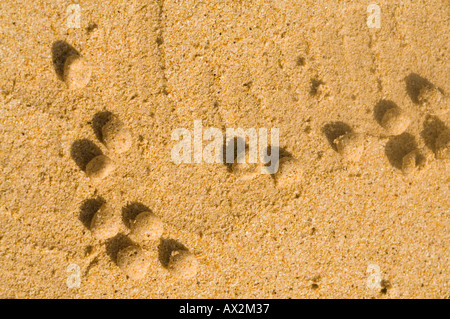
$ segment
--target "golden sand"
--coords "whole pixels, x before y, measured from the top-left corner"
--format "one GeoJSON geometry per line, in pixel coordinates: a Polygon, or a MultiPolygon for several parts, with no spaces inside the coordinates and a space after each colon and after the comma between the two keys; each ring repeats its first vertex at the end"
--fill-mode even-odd
{"type": "Polygon", "coordinates": [[[368,1],[219,0],[209,1],[79,0],[80,17],[69,1],[2,0],[0,10],[0,298],[450,298],[450,173],[448,130],[450,123],[449,102],[449,0],[423,1],[368,1]],[[280,167],[276,175],[261,174],[261,165],[226,165],[222,163],[173,163],[171,133],[179,127],[191,131],[195,120],[202,120],[205,128],[279,128],[280,167]],[[132,223],[142,211],[158,215],[165,228],[150,245],[141,245],[131,234],[132,223]],[[114,171],[103,161],[100,180],[90,179],[92,160],[102,155],[114,162],[114,171]],[[368,3],[376,3],[381,10],[381,20],[374,19],[368,3]],[[359,132],[364,139],[348,143],[343,135],[359,132]],[[392,108],[404,112],[383,118],[392,108]],[[408,154],[420,154],[426,164],[421,168],[418,158],[408,154]],[[119,125],[107,124],[111,119],[121,120],[119,125]]]}

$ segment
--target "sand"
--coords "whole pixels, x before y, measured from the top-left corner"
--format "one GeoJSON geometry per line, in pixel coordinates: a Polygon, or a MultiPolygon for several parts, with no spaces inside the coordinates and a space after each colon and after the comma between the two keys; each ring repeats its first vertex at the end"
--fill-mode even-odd
{"type": "Polygon", "coordinates": [[[450,91],[449,70],[449,1],[262,1],[80,0],[80,28],[66,11],[71,2],[59,0],[2,0],[0,10],[0,298],[450,298],[450,259],[450,160],[436,157],[436,137],[450,126],[448,98],[440,99],[450,91]],[[203,120],[203,127],[228,128],[279,128],[280,149],[292,160],[274,176],[263,174],[244,175],[221,163],[175,164],[171,158],[171,133],[178,128],[193,129],[194,120],[203,120]],[[132,278],[116,264],[118,251],[135,244],[129,236],[131,222],[142,211],[150,211],[164,222],[163,236],[144,249],[148,263],[132,278]],[[98,240],[89,229],[92,216],[106,202],[123,223],[113,238],[98,240]],[[101,130],[111,116],[117,116],[130,131],[132,144],[121,153],[105,146],[101,130]],[[82,56],[92,69],[71,71],[91,76],[88,83],[74,89],[64,82],[64,62],[72,55],[82,56]],[[364,150],[357,161],[344,161],[333,141],[350,132],[362,133],[364,150]],[[411,119],[403,134],[391,134],[381,124],[385,111],[398,107],[411,119]],[[173,253],[182,251],[195,257],[195,275],[181,277],[168,270],[173,253]],[[104,154],[115,166],[104,179],[91,179],[86,174],[86,165],[93,157],[104,154]],[[415,171],[408,163],[408,175],[402,172],[403,157],[416,150],[426,163],[415,171]],[[381,28],[369,28],[367,6],[373,2],[381,6],[381,28]]]}

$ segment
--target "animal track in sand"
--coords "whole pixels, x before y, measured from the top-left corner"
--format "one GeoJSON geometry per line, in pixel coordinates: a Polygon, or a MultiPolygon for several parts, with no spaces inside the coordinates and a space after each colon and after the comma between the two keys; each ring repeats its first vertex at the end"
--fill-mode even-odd
{"type": "MultiPolygon", "coordinates": [[[[92,121],[94,132],[97,137],[106,147],[107,152],[111,155],[123,153],[129,150],[132,144],[131,135],[130,131],[118,117],[109,112],[100,112],[95,115],[92,121]]],[[[115,165],[114,161],[108,156],[103,154],[102,150],[90,140],[86,139],[76,140],[72,145],[71,152],[72,158],[77,164],[86,174],[91,180],[99,180],[103,179],[113,172],[115,165]]]]}
{"type": "Polygon", "coordinates": [[[91,232],[94,237],[100,240],[105,240],[114,236],[120,231],[121,227],[120,219],[115,212],[113,208],[106,203],[104,203],[98,210],[94,215],[91,222],[89,227],[91,232]]]}
{"type": "MultiPolygon", "coordinates": [[[[160,262],[170,273],[181,278],[194,277],[198,270],[198,262],[195,255],[190,252],[182,245],[170,239],[162,239],[164,228],[164,222],[148,209],[143,209],[132,216],[125,216],[125,212],[134,210],[129,207],[122,208],[122,221],[117,210],[102,199],[102,203],[91,203],[91,210],[95,211],[90,222],[84,224],[88,226],[93,236],[105,244],[111,258],[130,279],[143,279],[149,270],[147,249],[152,246],[158,248],[160,262]]],[[[72,158],[91,180],[99,180],[107,178],[114,170],[113,155],[128,152],[132,146],[132,134],[125,124],[115,115],[109,112],[96,113],[93,120],[94,132],[98,139],[106,148],[107,155],[103,154],[102,150],[92,142],[86,139],[77,141],[72,144],[72,158]]],[[[390,163],[407,175],[412,173],[423,164],[423,157],[417,148],[414,136],[406,132],[412,120],[406,112],[391,101],[380,101],[374,111],[376,120],[391,136],[386,145],[385,152],[390,163]]],[[[72,89],[81,89],[87,85],[91,77],[91,67],[77,51],[61,42],[54,45],[54,66],[59,77],[72,89]]],[[[339,154],[344,162],[358,162],[364,154],[364,133],[354,132],[350,126],[342,122],[333,122],[324,126],[323,132],[332,148],[339,154]]],[[[414,102],[420,105],[424,105],[426,110],[434,110],[434,105],[439,104],[440,111],[445,97],[440,90],[434,86],[416,84],[420,82],[413,77],[407,84],[407,90],[414,102]]],[[[290,154],[282,155],[283,151],[279,149],[280,157],[277,164],[278,174],[271,174],[277,186],[282,187],[293,184],[301,178],[301,168],[296,160],[290,154]]],[[[434,139],[430,142],[437,159],[449,158],[449,131],[439,129],[439,132],[424,132],[427,141],[434,139]]],[[[237,154],[234,162],[227,164],[228,171],[240,176],[244,180],[255,177],[262,165],[247,164],[249,159],[239,164],[238,159],[243,155],[237,154]]],[[[324,82],[317,79],[311,79],[310,95],[318,95],[324,82]]],[[[303,65],[303,61],[298,61],[299,65],[303,65]]]]}
{"type": "MultiPolygon", "coordinates": [[[[234,143],[225,142],[221,156],[228,173],[231,173],[235,175],[242,181],[248,181],[253,179],[260,175],[263,170],[267,170],[268,175],[270,175],[278,188],[287,188],[301,181],[302,177],[302,169],[298,160],[293,157],[288,151],[281,147],[276,147],[275,151],[280,155],[276,163],[270,165],[277,167],[274,174],[268,170],[268,164],[250,162],[249,145],[240,137],[234,137],[234,143]],[[230,153],[234,154],[234,161],[231,163],[227,163],[226,158],[226,153],[230,153]],[[237,146],[239,142],[244,145],[243,149],[239,151],[237,146]]],[[[264,151],[263,161],[269,163],[270,158],[269,154],[272,155],[272,146],[269,145],[264,151]]]]}
{"type": "MultiPolygon", "coordinates": [[[[107,253],[116,264],[130,279],[137,280],[144,278],[148,272],[149,264],[147,248],[152,247],[159,250],[161,264],[175,276],[182,278],[189,278],[195,276],[198,266],[195,255],[191,253],[183,245],[181,250],[173,247],[168,250],[160,246],[168,240],[161,239],[164,229],[164,222],[143,205],[138,203],[132,203],[122,208],[122,219],[116,209],[102,198],[84,200],[81,206],[79,218],[85,227],[91,231],[92,236],[105,244],[107,253]],[[162,261],[161,254],[168,258],[169,262],[162,261]]],[[[129,151],[132,145],[132,135],[126,124],[108,110],[94,115],[92,122],[93,129],[97,139],[105,146],[109,156],[105,155],[99,147],[88,139],[80,139],[71,144],[71,156],[79,168],[84,171],[91,181],[99,181],[106,178],[113,172],[116,163],[109,157],[129,151]]],[[[52,60],[55,71],[59,79],[65,82],[69,89],[74,90],[82,89],[89,83],[92,73],[92,65],[85,60],[75,48],[63,41],[56,41],[52,47],[52,60]]]]}
{"type": "Polygon", "coordinates": [[[406,131],[411,122],[411,118],[406,112],[399,108],[395,107],[390,109],[385,112],[381,121],[381,125],[389,134],[394,135],[399,135],[406,131]]]}
{"type": "Polygon", "coordinates": [[[197,272],[198,266],[198,262],[195,256],[190,252],[185,250],[181,250],[176,252],[170,256],[170,258],[168,266],[168,270],[176,276],[183,278],[190,278],[194,276],[197,272]]]}
{"type": "Polygon", "coordinates": [[[374,118],[378,123],[388,134],[393,135],[399,135],[405,132],[411,122],[411,119],[409,115],[392,101],[388,100],[380,100],[377,104],[374,109],[374,118]]]}
{"type": "MultiPolygon", "coordinates": [[[[411,116],[392,101],[383,99],[376,104],[373,112],[375,120],[390,136],[385,146],[385,154],[392,166],[400,170],[406,175],[410,175],[425,168],[428,159],[423,150],[419,150],[414,136],[407,132],[408,128],[412,122],[411,116]]],[[[326,137],[331,147],[340,154],[343,162],[357,162],[363,154],[364,148],[364,134],[354,132],[348,124],[341,122],[332,122],[327,124],[322,128],[322,132],[326,137]]],[[[443,114],[448,113],[448,100],[443,91],[427,80],[414,73],[406,78],[406,90],[414,105],[424,106],[427,112],[443,114]]],[[[435,155],[435,159],[450,159],[450,130],[436,115],[427,114],[423,123],[424,129],[420,134],[426,145],[435,155]]]]}
{"type": "Polygon", "coordinates": [[[52,47],[52,59],[56,74],[60,80],[64,82],[70,90],[76,90],[84,88],[90,81],[92,73],[92,66],[75,48],[64,41],[55,41],[52,47]]]}
{"type": "Polygon", "coordinates": [[[63,78],[65,82],[69,89],[74,90],[80,89],[84,87],[89,83],[91,76],[92,72],[92,68],[90,64],[86,60],[86,59],[78,55],[70,55],[66,60],[64,65],[63,78]]]}
{"type": "Polygon", "coordinates": [[[402,172],[406,175],[410,175],[417,171],[418,169],[422,169],[426,162],[425,157],[416,149],[403,156],[402,161],[402,168],[401,166],[402,172]]]}
{"type": "Polygon", "coordinates": [[[108,157],[104,155],[99,155],[95,157],[86,165],[86,174],[89,178],[94,179],[102,179],[109,175],[114,169],[114,165],[111,159],[108,157]]]}
{"type": "Polygon", "coordinates": [[[147,253],[143,249],[136,245],[131,245],[120,250],[117,255],[117,264],[119,268],[127,274],[127,276],[134,280],[140,279],[144,278],[147,273],[149,266],[147,253]]]}
{"type": "Polygon", "coordinates": [[[139,243],[145,243],[149,241],[153,241],[158,239],[162,236],[164,229],[164,225],[160,218],[148,210],[143,212],[139,213],[133,221],[132,220],[131,227],[130,238],[139,243]]]}
{"type": "Polygon", "coordinates": [[[448,97],[443,90],[428,80],[415,73],[412,73],[405,78],[407,92],[413,103],[415,103],[423,113],[429,114],[433,116],[440,116],[448,113],[450,109],[449,105],[449,101],[448,97]]]}
{"type": "Polygon", "coordinates": [[[129,130],[122,121],[120,121],[116,116],[112,116],[109,120],[102,128],[102,138],[105,145],[108,149],[116,153],[123,153],[129,150],[132,143],[131,134],[129,130]]]}
{"type": "Polygon", "coordinates": [[[446,129],[440,133],[436,140],[435,146],[436,152],[436,157],[439,159],[450,159],[450,130],[446,129]]]}
{"type": "MultiPolygon", "coordinates": [[[[144,278],[148,272],[150,260],[147,249],[156,248],[164,231],[164,224],[158,216],[152,213],[149,208],[139,203],[132,203],[122,208],[122,216],[103,199],[86,200],[82,205],[79,220],[91,231],[91,235],[106,245],[107,252],[118,267],[132,280],[139,280],[144,278]]],[[[95,135],[106,146],[109,153],[123,153],[129,150],[132,144],[131,133],[122,121],[110,112],[102,112],[95,115],[92,122],[95,135]]],[[[91,180],[96,181],[106,178],[112,171],[115,165],[111,159],[102,153],[101,149],[89,140],[84,139],[73,142],[71,151],[72,157],[79,167],[91,180]]],[[[171,266],[163,265],[173,275],[181,279],[193,277],[197,271],[197,263],[195,255],[185,253],[186,249],[177,257],[169,256],[171,266]]]]}
{"type": "Polygon", "coordinates": [[[363,135],[359,133],[350,132],[341,136],[334,140],[338,152],[341,156],[344,161],[357,162],[361,157],[364,150],[364,139],[363,135]]]}
{"type": "Polygon", "coordinates": [[[361,133],[354,132],[352,128],[346,123],[337,121],[326,124],[322,129],[323,134],[325,135],[331,147],[338,153],[339,153],[343,162],[358,162],[360,159],[364,151],[364,135],[361,133]]]}

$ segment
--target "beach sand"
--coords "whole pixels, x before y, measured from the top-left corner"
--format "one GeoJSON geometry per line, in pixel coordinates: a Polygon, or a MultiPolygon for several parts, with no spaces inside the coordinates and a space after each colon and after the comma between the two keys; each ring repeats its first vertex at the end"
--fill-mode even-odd
{"type": "Polygon", "coordinates": [[[450,260],[450,159],[437,158],[436,139],[450,126],[449,99],[449,24],[450,4],[449,0],[423,1],[236,1],[108,0],[102,1],[2,0],[0,10],[0,298],[450,298],[450,260]],[[222,163],[173,163],[171,133],[179,127],[192,131],[196,120],[202,120],[203,128],[279,128],[279,148],[295,160],[293,176],[287,176],[289,168],[272,175],[256,173],[250,177],[222,163]],[[119,250],[132,244],[129,227],[135,215],[149,210],[165,224],[161,238],[140,246],[146,253],[148,271],[141,278],[133,279],[116,263],[119,250]],[[105,146],[101,129],[112,114],[121,121],[131,134],[131,145],[121,153],[105,146]],[[84,71],[89,81],[72,90],[64,73],[64,63],[69,53],[78,53],[88,63],[84,71]],[[99,240],[90,229],[92,216],[106,203],[121,223],[99,240]],[[171,251],[188,250],[196,261],[183,278],[171,271],[171,251]],[[104,154],[115,164],[102,179],[87,177],[86,166],[94,156],[104,154]],[[393,134],[382,120],[383,112],[396,107],[409,116],[410,123],[393,134]],[[361,133],[361,144],[349,146],[349,155],[336,147],[334,140],[349,132],[361,133]],[[368,28],[368,4],[377,3],[381,10],[380,28],[368,28]],[[402,170],[403,157],[413,150],[420,154],[420,165],[402,170]],[[423,103],[421,89],[432,90],[443,100],[423,103]],[[79,27],[71,12],[66,8],[77,2],[81,10],[79,27]]]}

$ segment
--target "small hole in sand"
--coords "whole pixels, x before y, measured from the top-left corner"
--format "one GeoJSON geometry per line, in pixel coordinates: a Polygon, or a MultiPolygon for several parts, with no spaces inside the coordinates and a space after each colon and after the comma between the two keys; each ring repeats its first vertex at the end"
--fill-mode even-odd
{"type": "Polygon", "coordinates": [[[420,134],[424,141],[426,146],[432,151],[436,154],[436,141],[440,133],[448,129],[444,122],[439,119],[438,117],[429,115],[426,118],[423,124],[423,129],[420,134]]]}
{"type": "Polygon", "coordinates": [[[103,143],[102,127],[111,119],[113,115],[111,112],[107,111],[103,111],[95,114],[92,120],[92,126],[94,133],[99,141],[103,143]]]}
{"type": "Polygon", "coordinates": [[[320,85],[326,84],[321,80],[316,79],[312,79],[311,81],[310,90],[309,94],[313,96],[317,95],[320,85]]]}
{"type": "Polygon", "coordinates": [[[87,245],[89,246],[86,246],[84,251],[85,255],[85,256],[89,256],[93,251],[93,246],[91,245],[87,245]]]}
{"type": "Polygon", "coordinates": [[[94,22],[90,22],[86,28],[87,33],[89,33],[93,31],[98,28],[98,25],[94,22]]]}
{"type": "Polygon", "coordinates": [[[305,59],[304,57],[298,57],[296,61],[296,65],[299,66],[304,66],[306,64],[305,59]]]}
{"type": "Polygon", "coordinates": [[[253,81],[250,81],[245,83],[242,85],[248,89],[250,89],[253,83],[253,81]]]}
{"type": "Polygon", "coordinates": [[[405,78],[406,85],[406,89],[408,94],[411,99],[415,104],[419,104],[419,97],[420,93],[423,88],[431,88],[435,86],[432,83],[426,79],[415,73],[412,73],[405,78]]]}
{"type": "Polygon", "coordinates": [[[87,139],[82,139],[76,141],[72,143],[71,148],[71,157],[82,171],[85,171],[88,163],[95,157],[99,155],[102,155],[102,151],[91,141],[87,139]]]}
{"type": "Polygon", "coordinates": [[[385,280],[385,279],[381,281],[381,291],[380,289],[381,294],[387,294],[389,288],[390,289],[392,286],[389,280],[385,280]]]}
{"type": "Polygon", "coordinates": [[[334,142],[337,138],[352,132],[352,128],[347,124],[343,122],[337,121],[336,122],[332,122],[327,124],[322,128],[322,132],[326,137],[331,147],[337,152],[337,147],[335,143],[334,142]]]}
{"type": "Polygon", "coordinates": [[[188,249],[182,244],[176,240],[172,239],[168,239],[160,238],[160,243],[158,247],[158,258],[163,267],[167,268],[169,264],[170,258],[173,252],[180,251],[188,251],[188,249]]]}
{"type": "Polygon", "coordinates": [[[79,219],[85,227],[89,230],[90,228],[91,223],[92,219],[95,214],[106,201],[103,198],[99,197],[98,198],[94,198],[85,200],[81,205],[80,208],[79,219]]]}
{"type": "Polygon", "coordinates": [[[390,138],[386,145],[385,149],[385,153],[389,161],[393,167],[400,169],[402,168],[402,163],[404,156],[413,151],[417,149],[417,144],[414,136],[408,133],[403,133],[403,134],[396,136],[390,138]]]}
{"type": "Polygon", "coordinates": [[[136,217],[138,215],[143,212],[151,212],[150,208],[143,204],[138,202],[131,202],[122,208],[122,219],[124,224],[130,229],[131,223],[136,217]]]}
{"type": "Polygon", "coordinates": [[[382,125],[382,121],[383,117],[387,111],[391,109],[398,108],[397,104],[390,100],[381,100],[375,105],[374,110],[374,118],[380,126],[382,125]]]}
{"type": "Polygon", "coordinates": [[[52,46],[52,60],[55,71],[59,79],[62,81],[64,80],[64,66],[66,61],[69,56],[75,55],[79,55],[79,52],[72,46],[66,42],[61,40],[57,40],[59,41],[54,42],[52,46]]]}

